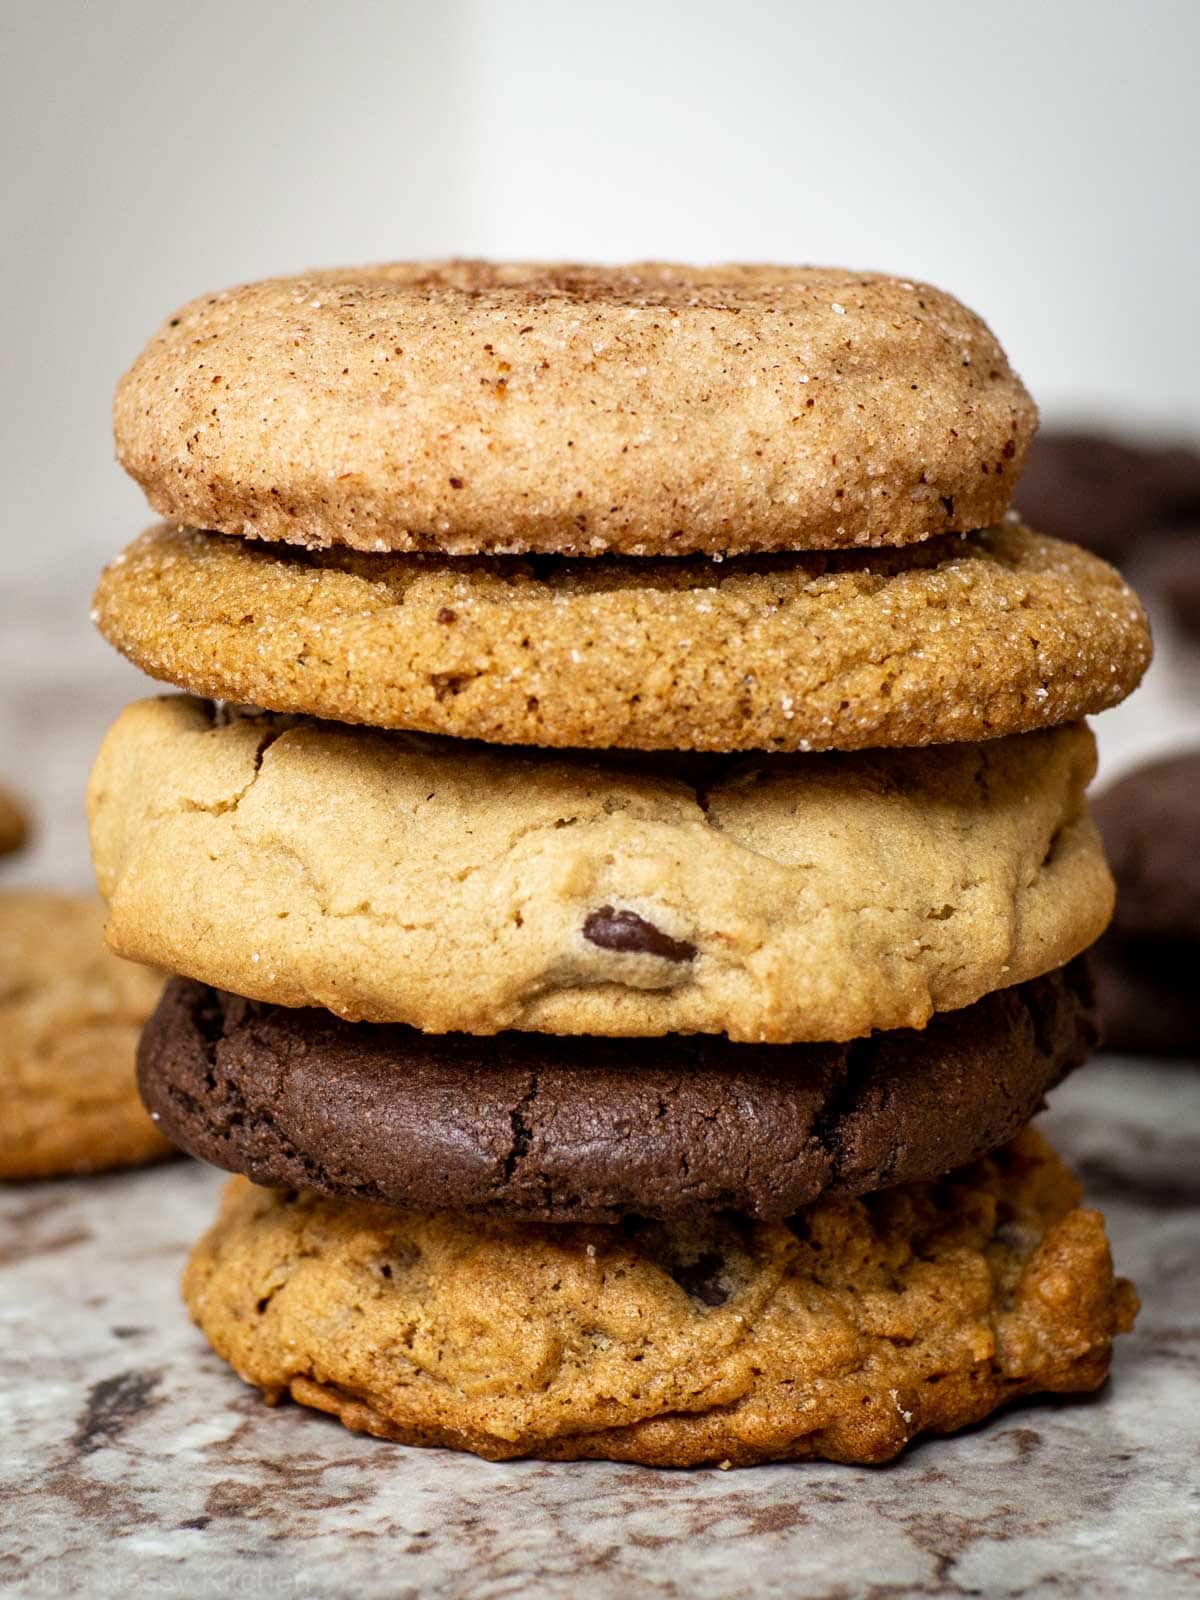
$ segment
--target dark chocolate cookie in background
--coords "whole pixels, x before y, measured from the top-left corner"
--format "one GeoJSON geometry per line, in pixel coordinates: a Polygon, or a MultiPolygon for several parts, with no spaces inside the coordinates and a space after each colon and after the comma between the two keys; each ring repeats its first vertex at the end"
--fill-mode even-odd
{"type": "Polygon", "coordinates": [[[1044,1094],[1084,1059],[1095,1040],[1089,982],[1081,962],[934,1018],[926,1030],[879,1033],[851,1044],[749,1045],[707,1036],[634,1039],[568,1038],[531,1034],[429,1036],[399,1025],[350,1024],[323,1012],[253,1003],[187,980],[173,979],[143,1035],[139,1056],[140,1091],[160,1130],[191,1153],[267,1186],[316,1191],[418,1209],[444,1209],[559,1222],[611,1222],[628,1213],[663,1220],[723,1209],[777,1221],[825,1193],[855,1194],[933,1177],[1002,1145],[1040,1108],[1044,1094]]]}
{"type": "Polygon", "coordinates": [[[1131,941],[1110,933],[1095,947],[1090,958],[1101,1022],[1103,1049],[1122,1054],[1177,1058],[1200,1057],[1200,1002],[1196,987],[1196,965],[1200,950],[1196,946],[1160,941],[1131,941]]]}
{"type": "Polygon", "coordinates": [[[1187,537],[1175,540],[1154,552],[1148,561],[1147,578],[1149,586],[1162,600],[1178,628],[1191,642],[1200,643],[1200,525],[1187,537]]]}
{"type": "Polygon", "coordinates": [[[1045,429],[1035,437],[1014,499],[1024,517],[1040,531],[1079,543],[1125,568],[1162,540],[1200,541],[1200,452],[1177,444],[1146,446],[1103,433],[1071,429],[1045,429]]]}
{"type": "Polygon", "coordinates": [[[1119,890],[1113,928],[1124,937],[1200,943],[1200,854],[1197,850],[1200,815],[1200,746],[1140,765],[1102,793],[1092,807],[1119,890]]]}
{"type": "Polygon", "coordinates": [[[1200,987],[1195,980],[1200,953],[1200,853],[1197,849],[1200,815],[1200,747],[1146,763],[1126,775],[1101,795],[1093,807],[1118,888],[1114,922],[1093,953],[1093,963],[1104,1038],[1108,1049],[1162,1055],[1200,1055],[1200,987]]]}

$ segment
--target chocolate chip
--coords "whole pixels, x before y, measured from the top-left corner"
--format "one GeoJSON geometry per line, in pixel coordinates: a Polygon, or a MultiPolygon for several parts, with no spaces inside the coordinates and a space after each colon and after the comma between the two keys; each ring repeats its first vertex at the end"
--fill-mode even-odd
{"type": "Polygon", "coordinates": [[[446,626],[455,623],[457,615],[455,611],[446,607],[441,607],[436,615],[436,620],[438,624],[446,626]]]}
{"type": "Polygon", "coordinates": [[[675,940],[632,910],[617,910],[610,906],[604,906],[586,916],[583,928],[583,937],[598,947],[619,952],[652,954],[673,962],[693,961],[697,953],[695,945],[685,941],[675,940]]]}
{"type": "Polygon", "coordinates": [[[721,1256],[714,1252],[707,1252],[691,1263],[677,1267],[672,1274],[676,1282],[692,1297],[711,1307],[724,1305],[729,1297],[728,1290],[720,1283],[719,1278],[725,1264],[721,1256]]]}

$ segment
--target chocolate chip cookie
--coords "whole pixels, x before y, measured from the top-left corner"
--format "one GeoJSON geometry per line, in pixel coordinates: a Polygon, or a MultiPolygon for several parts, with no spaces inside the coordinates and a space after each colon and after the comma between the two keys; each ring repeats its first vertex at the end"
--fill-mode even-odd
{"type": "Polygon", "coordinates": [[[89,786],[93,855],[114,951],[247,997],[289,1006],[320,1006],[344,1018],[486,1034],[512,1029],[635,1037],[710,1031],[744,1042],[842,1041],[882,1028],[922,1027],[930,1017],[1065,964],[1101,933],[1111,914],[1111,883],[1082,794],[1095,764],[1092,735],[1079,725],[985,743],[898,751],[685,762],[669,757],[573,757],[265,716],[221,718],[209,703],[174,695],[128,707],[105,740],[89,786]]]}

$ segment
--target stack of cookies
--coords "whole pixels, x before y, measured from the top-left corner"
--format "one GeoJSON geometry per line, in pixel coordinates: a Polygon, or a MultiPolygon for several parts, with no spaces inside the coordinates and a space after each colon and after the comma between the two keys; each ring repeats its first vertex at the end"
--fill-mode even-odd
{"type": "Polygon", "coordinates": [[[446,265],[328,271],[196,300],[169,320],[119,386],[118,454],[164,517],[103,574],[96,615],[104,635],[152,676],[189,692],[135,703],[109,732],[90,783],[92,845],[114,951],[176,972],[140,1046],[143,1098],[173,1141],[239,1176],[185,1273],[185,1299],[208,1339],[248,1382],[381,1436],[492,1456],[605,1457],[660,1464],[890,1458],[920,1431],[957,1429],[1022,1393],[1094,1389],[1137,1302],[1113,1272],[1101,1220],[1027,1121],[1094,1041],[1081,954],[1110,919],[1112,886],[1084,799],[1095,750],[1083,719],[1127,695],[1148,663],[1149,635],[1135,596],[1105,563],[1005,515],[1035,423],[1034,407],[986,326],[943,292],[884,276],[816,269],[446,265]]]}

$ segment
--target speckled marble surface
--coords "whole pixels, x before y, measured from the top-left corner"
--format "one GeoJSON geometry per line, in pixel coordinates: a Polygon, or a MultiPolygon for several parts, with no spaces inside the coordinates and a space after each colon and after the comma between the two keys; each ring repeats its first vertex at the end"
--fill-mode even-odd
{"type": "MultiPolygon", "coordinates": [[[[271,1411],[227,1370],[186,1320],[176,1286],[185,1251],[212,1216],[220,1175],[188,1162],[106,1179],[12,1187],[0,1192],[0,1595],[288,1597],[437,1600],[596,1596],[805,1596],[823,1600],[909,1596],[1190,1596],[1200,1592],[1200,1507],[1196,1471],[1200,1383],[1200,1068],[1100,1059],[1058,1090],[1045,1123],[1107,1213],[1119,1268],[1137,1280],[1145,1304],[1135,1334],[1119,1343],[1111,1385],[1091,1399],[1024,1405],[956,1438],[921,1443],[885,1470],[813,1465],[676,1473],[601,1464],[488,1463],[354,1437],[329,1420],[288,1405],[271,1411]]],[[[60,594],[0,594],[0,772],[32,793],[42,824],[38,845],[0,881],[85,882],[81,790],[88,759],[108,718],[146,684],[83,631],[60,594]]],[[[1197,728],[1197,702],[1168,650],[1148,693],[1101,724],[1110,771],[1197,728]]]]}

